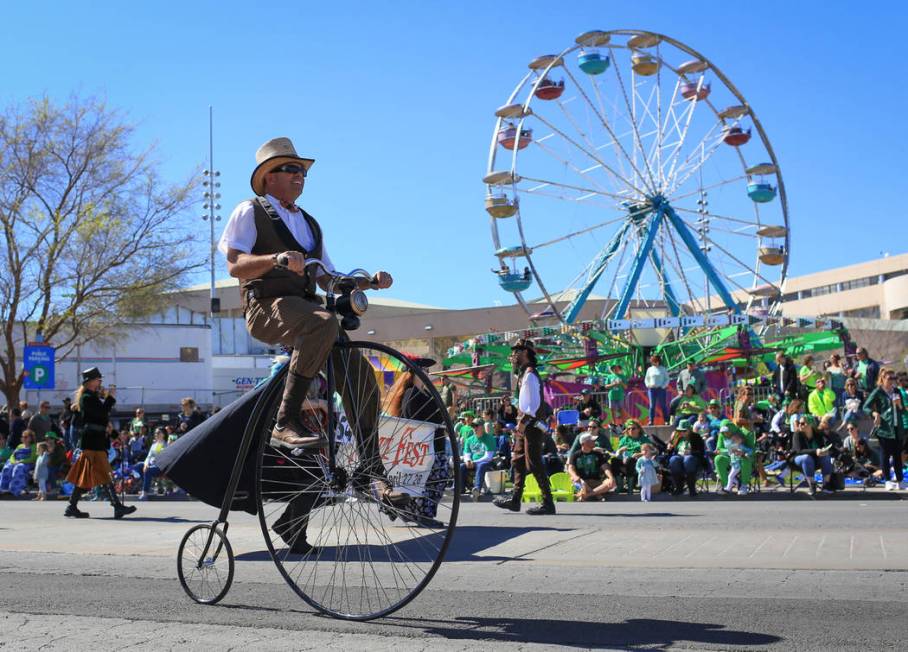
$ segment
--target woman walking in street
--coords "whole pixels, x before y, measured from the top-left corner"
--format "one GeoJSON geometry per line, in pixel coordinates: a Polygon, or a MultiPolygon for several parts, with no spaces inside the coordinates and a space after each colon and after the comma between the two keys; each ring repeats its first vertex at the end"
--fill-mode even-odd
{"type": "Polygon", "coordinates": [[[108,450],[110,443],[108,434],[109,414],[115,403],[115,388],[111,387],[107,392],[101,389],[102,374],[95,366],[82,372],[83,381],[81,387],[76,391],[72,408],[77,414],[75,418],[79,425],[78,430],[81,434],[81,455],[76,463],[71,468],[66,479],[75,486],[64,516],[75,518],[88,518],[89,514],[78,509],[77,504],[82,495],[96,486],[102,487],[114,508],[114,518],[118,519],[137,510],[134,506],[125,506],[120,502],[112,483],[112,471],[108,459],[108,450]]]}

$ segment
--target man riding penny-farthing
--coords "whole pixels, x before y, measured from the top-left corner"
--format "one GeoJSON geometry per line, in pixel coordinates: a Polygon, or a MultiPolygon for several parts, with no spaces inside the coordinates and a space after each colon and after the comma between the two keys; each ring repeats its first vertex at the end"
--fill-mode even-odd
{"type": "Polygon", "coordinates": [[[389,288],[393,281],[387,271],[338,273],[330,261],[320,226],[312,216],[295,206],[313,159],[298,156],[289,138],[276,138],[258,149],[251,184],[257,197],[241,203],[231,215],[218,246],[227,259],[229,273],[240,280],[246,325],[252,338],[293,350],[288,365],[251,393],[228,406],[168,449],[159,462],[163,472],[194,496],[222,509],[217,522],[191,529],[181,545],[179,573],[185,590],[198,602],[218,602],[229,588],[233,572],[233,554],[226,536],[228,510],[239,509],[258,514],[268,548],[283,577],[302,598],[320,610],[339,617],[365,619],[387,614],[409,601],[428,583],[444,556],[456,519],[459,491],[438,468],[458,461],[449,416],[420,359],[374,343],[349,341],[345,331],[356,329],[368,303],[362,290],[389,288]],[[420,392],[391,391],[402,382],[416,383],[420,392]],[[325,301],[316,293],[319,287],[327,293],[325,301]]]}

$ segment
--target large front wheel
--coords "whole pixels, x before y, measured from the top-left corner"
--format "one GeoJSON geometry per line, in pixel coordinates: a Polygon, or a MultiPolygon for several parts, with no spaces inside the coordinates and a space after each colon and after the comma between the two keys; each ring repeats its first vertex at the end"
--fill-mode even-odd
{"type": "Polygon", "coordinates": [[[332,354],[333,370],[316,379],[303,409],[302,421],[328,438],[329,421],[333,430],[333,461],[328,447],[315,451],[288,450],[267,445],[281,397],[276,391],[262,414],[256,490],[260,522],[270,554],[285,580],[310,606],[338,618],[366,620],[384,616],[404,606],[426,586],[440,565],[453,535],[459,504],[459,453],[451,419],[424,369],[392,348],[365,342],[337,343],[332,354]],[[391,501],[384,491],[390,487],[407,495],[391,501]]]}

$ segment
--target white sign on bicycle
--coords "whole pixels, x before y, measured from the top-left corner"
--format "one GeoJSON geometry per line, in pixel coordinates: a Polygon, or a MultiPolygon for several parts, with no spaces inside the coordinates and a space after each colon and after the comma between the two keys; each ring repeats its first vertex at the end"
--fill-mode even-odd
{"type": "Polygon", "coordinates": [[[432,423],[387,416],[381,416],[379,426],[379,442],[382,459],[389,478],[396,488],[415,496],[421,496],[435,460],[435,430],[439,427],[432,423]]]}

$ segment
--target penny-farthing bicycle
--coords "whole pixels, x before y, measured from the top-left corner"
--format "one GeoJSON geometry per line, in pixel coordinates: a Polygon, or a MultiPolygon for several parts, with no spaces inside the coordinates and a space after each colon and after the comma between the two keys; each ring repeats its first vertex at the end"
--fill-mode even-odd
{"type": "MultiPolygon", "coordinates": [[[[337,341],[322,375],[314,381],[302,410],[302,420],[327,443],[314,448],[290,450],[269,445],[287,371],[286,366],[262,388],[243,436],[219,517],[211,524],[196,525],[185,534],[178,551],[178,575],[185,592],[198,603],[215,604],[227,594],[234,576],[234,553],[227,538],[228,514],[248,457],[254,460],[254,496],[261,527],[269,554],[289,586],[313,608],[340,619],[367,620],[384,616],[406,605],[428,584],[442,562],[456,524],[460,495],[459,454],[450,417],[426,373],[410,358],[382,344],[349,340],[345,333],[337,341]],[[392,502],[374,488],[385,481],[408,497],[392,502]]],[[[325,307],[339,317],[344,331],[356,329],[368,303],[363,293],[355,289],[357,280],[371,276],[361,269],[345,274],[331,273],[325,307]]]]}

